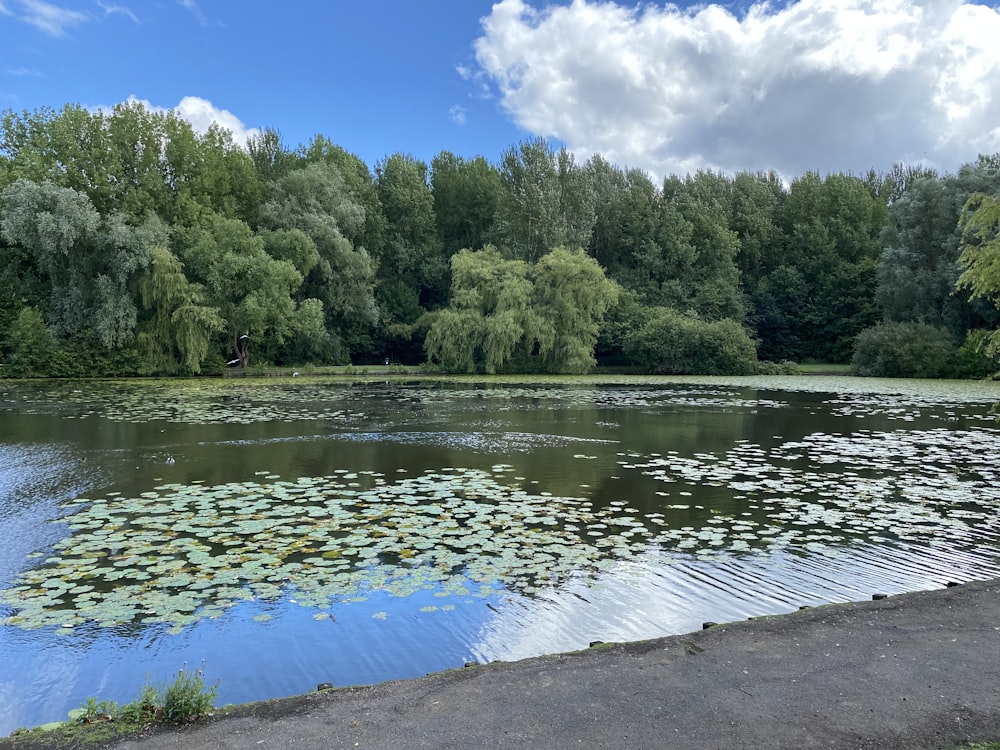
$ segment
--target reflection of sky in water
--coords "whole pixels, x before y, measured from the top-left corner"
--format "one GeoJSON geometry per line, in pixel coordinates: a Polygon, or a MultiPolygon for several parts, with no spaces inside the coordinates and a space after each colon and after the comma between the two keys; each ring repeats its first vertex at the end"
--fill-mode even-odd
{"type": "Polygon", "coordinates": [[[339,436],[341,440],[387,442],[416,445],[436,445],[494,452],[507,450],[521,452],[531,451],[543,447],[560,447],[580,443],[600,443],[611,444],[620,442],[551,434],[499,432],[406,432],[402,433],[345,433],[339,436]]]}
{"type": "Polygon", "coordinates": [[[34,444],[20,445],[0,445],[0,528],[3,542],[0,546],[0,586],[22,568],[27,554],[54,542],[63,535],[63,529],[39,524],[39,517],[50,518],[61,515],[60,504],[71,498],[83,488],[87,473],[82,472],[79,456],[66,447],[34,444]]]}
{"type": "Polygon", "coordinates": [[[866,545],[857,548],[829,550],[819,555],[801,555],[782,552],[712,561],[683,556],[652,554],[645,560],[624,562],[614,571],[545,592],[532,599],[517,599],[482,626],[473,649],[477,659],[510,661],[548,653],[583,649],[594,641],[623,642],[694,631],[708,621],[725,622],[794,610],[798,607],[867,599],[876,593],[890,594],[938,588],[950,580],[966,581],[1000,573],[995,554],[981,554],[914,545],[896,549],[866,545]]]}

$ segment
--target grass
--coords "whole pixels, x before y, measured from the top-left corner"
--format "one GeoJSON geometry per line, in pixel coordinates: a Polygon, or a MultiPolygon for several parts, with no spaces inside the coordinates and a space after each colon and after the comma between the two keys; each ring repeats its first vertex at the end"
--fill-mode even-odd
{"type": "MultiPolygon", "coordinates": [[[[121,706],[114,701],[87,698],[80,707],[69,712],[69,722],[55,722],[31,729],[18,729],[13,734],[11,748],[26,747],[65,746],[69,744],[80,747],[100,744],[138,732],[158,724],[178,725],[192,722],[211,713],[217,696],[218,682],[208,687],[201,669],[190,671],[180,669],[171,682],[158,686],[148,682],[143,685],[136,700],[121,706]]],[[[1,738],[0,746],[6,746],[1,738]]]]}
{"type": "Polygon", "coordinates": [[[845,364],[811,362],[809,363],[800,363],[798,366],[803,374],[822,375],[851,375],[851,366],[849,363],[845,364]]]}

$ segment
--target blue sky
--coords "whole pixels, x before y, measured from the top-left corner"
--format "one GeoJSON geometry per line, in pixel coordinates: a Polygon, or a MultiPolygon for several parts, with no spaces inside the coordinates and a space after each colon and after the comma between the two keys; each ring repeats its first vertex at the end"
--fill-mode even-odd
{"type": "Polygon", "coordinates": [[[134,98],[156,108],[175,109],[200,129],[217,119],[240,140],[254,128],[275,127],[292,148],[320,133],[373,165],[397,150],[427,161],[441,150],[498,161],[503,150],[536,134],[567,145],[581,160],[599,152],[615,163],[644,169],[655,176],[705,169],[774,169],[786,175],[889,168],[894,162],[925,163],[952,172],[965,161],[1000,150],[1000,15],[994,7],[951,0],[799,0],[740,8],[704,4],[688,7],[607,0],[371,0],[367,2],[289,0],[285,3],[211,0],[0,0],[0,108],[29,109],[73,103],[96,109],[134,98]]]}
{"type": "Polygon", "coordinates": [[[109,106],[133,97],[163,108],[176,107],[184,97],[197,97],[235,115],[247,128],[275,127],[293,148],[320,133],[362,157],[369,165],[398,150],[427,160],[444,148],[463,155],[482,154],[492,159],[525,135],[501,112],[496,99],[484,99],[475,83],[463,79],[457,69],[475,64],[473,41],[481,31],[479,19],[490,12],[491,3],[478,0],[398,0],[359,2],[289,0],[285,3],[242,0],[238,3],[217,1],[54,2],[46,4],[66,12],[33,23],[31,13],[43,4],[0,0],[8,13],[0,15],[0,107],[18,110],[75,103],[88,107],[109,106]]]}

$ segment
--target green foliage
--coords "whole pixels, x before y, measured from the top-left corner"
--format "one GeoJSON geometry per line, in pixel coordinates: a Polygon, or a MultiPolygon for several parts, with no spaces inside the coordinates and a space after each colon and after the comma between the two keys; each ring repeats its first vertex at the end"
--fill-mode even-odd
{"type": "Polygon", "coordinates": [[[91,330],[103,346],[111,349],[123,346],[132,340],[137,321],[137,312],[133,291],[135,282],[147,268],[151,246],[166,239],[165,226],[153,216],[138,225],[129,224],[119,213],[101,217],[85,194],[49,183],[36,183],[22,179],[5,188],[0,195],[4,205],[0,214],[0,234],[8,242],[26,249],[50,293],[46,316],[60,336],[76,335],[85,329],[91,330]]]}
{"type": "Polygon", "coordinates": [[[693,315],[666,308],[653,308],[648,310],[646,322],[626,338],[625,350],[636,363],[656,374],[744,375],[756,373],[758,367],[754,345],[743,328],[733,320],[707,321],[693,315]]]}
{"type": "Polygon", "coordinates": [[[478,370],[493,373],[500,371],[513,356],[519,345],[530,349],[536,340],[537,323],[530,310],[531,283],[528,277],[528,266],[524,261],[504,260],[496,248],[488,247],[480,251],[464,250],[452,257],[452,305],[438,313],[428,333],[425,346],[430,360],[449,372],[474,372],[478,370]]]}
{"type": "MultiPolygon", "coordinates": [[[[215,372],[227,358],[275,363],[382,361],[418,362],[426,350],[446,370],[583,372],[595,363],[633,365],[624,340],[648,322],[636,310],[667,307],[704,322],[729,320],[747,325],[762,360],[847,362],[858,334],[880,320],[944,326],[955,343],[971,332],[1000,326],[996,196],[1000,195],[1000,155],[982,156],[949,175],[904,165],[862,176],[806,173],[785,184],[772,172],[724,174],[703,170],[657,183],[641,170],[616,167],[598,155],[579,165],[570,152],[537,137],[511,146],[494,164],[481,156],[467,159],[443,150],[429,165],[396,152],[373,167],[321,135],[291,149],[275,129],[264,129],[243,147],[217,124],[200,134],[174,112],[151,112],[135,101],[97,112],[76,105],[0,114],[0,349],[6,370],[45,375],[215,372]],[[497,266],[477,280],[456,277],[451,257],[495,245],[502,261],[526,263],[524,268],[497,266]],[[51,338],[48,359],[32,348],[38,320],[17,319],[27,307],[38,311],[51,338]],[[580,248],[617,287],[587,286],[580,248]],[[503,298],[485,288],[493,271],[503,283],[503,298]],[[541,260],[555,248],[566,248],[566,258],[541,260]],[[595,345],[593,321],[605,321],[595,345]],[[250,349],[237,343],[251,334],[250,349]]],[[[981,372],[1000,345],[994,336],[980,355],[970,344],[959,355],[956,372],[981,372]]]]}
{"type": "Polygon", "coordinates": [[[953,377],[962,378],[984,378],[996,375],[1000,370],[1000,353],[990,349],[992,332],[983,329],[969,330],[964,341],[955,354],[953,377]]]}
{"type": "Polygon", "coordinates": [[[601,320],[618,295],[618,287],[608,280],[597,263],[582,252],[558,248],[542,257],[534,267],[521,260],[505,260],[496,248],[490,247],[478,252],[464,250],[452,257],[452,303],[448,308],[437,313],[427,334],[426,349],[430,361],[450,372],[500,372],[513,367],[520,371],[527,369],[553,373],[576,373],[588,371],[595,363],[593,353],[601,320]]]}
{"type": "Polygon", "coordinates": [[[70,716],[75,722],[83,724],[95,723],[101,721],[110,721],[120,716],[121,709],[115,701],[107,700],[98,701],[95,697],[88,697],[80,708],[70,712],[70,716]]]}
{"type": "MultiPolygon", "coordinates": [[[[358,328],[369,329],[378,319],[378,309],[375,300],[375,261],[358,240],[367,231],[369,211],[356,197],[348,178],[334,160],[323,159],[291,171],[271,186],[271,198],[260,208],[261,225],[274,230],[298,230],[314,244],[317,258],[300,280],[294,293],[297,299],[315,298],[324,304],[324,324],[328,332],[347,340],[358,328]]],[[[281,258],[292,258],[284,248],[279,254],[281,258]]],[[[304,270],[307,264],[300,263],[293,266],[304,270]]]]}
{"type": "MultiPolygon", "coordinates": [[[[965,204],[959,225],[962,231],[962,249],[957,263],[962,272],[956,282],[956,289],[968,291],[970,301],[980,299],[985,300],[995,306],[1000,302],[1000,207],[1000,200],[982,193],[973,193],[965,204]]],[[[1000,353],[1000,331],[994,331],[986,345],[985,355],[992,357],[1000,353]]]]}
{"type": "Polygon", "coordinates": [[[181,669],[172,682],[165,685],[159,694],[161,698],[163,719],[168,723],[177,724],[190,722],[210,712],[217,697],[218,682],[208,688],[205,682],[202,670],[188,671],[181,669]]]}
{"type": "Polygon", "coordinates": [[[25,307],[19,313],[6,333],[4,344],[9,354],[5,365],[2,370],[3,375],[9,377],[27,377],[47,375],[52,373],[61,354],[60,346],[44,321],[40,312],[36,308],[25,307]]]}
{"type": "Polygon", "coordinates": [[[554,373],[586,373],[595,365],[594,351],[598,336],[599,326],[609,308],[616,302],[620,290],[618,286],[608,280],[599,264],[581,251],[571,251],[564,248],[556,248],[541,258],[532,270],[533,290],[533,310],[539,321],[539,357],[542,371],[554,373]]]}
{"type": "Polygon", "coordinates": [[[204,286],[187,281],[182,264],[167,248],[157,247],[152,250],[151,270],[141,281],[141,297],[144,307],[153,311],[153,317],[147,321],[139,336],[139,342],[144,354],[144,367],[147,372],[173,374],[178,372],[199,373],[216,334],[223,330],[225,322],[216,308],[207,305],[207,295],[204,286]]]}
{"type": "Polygon", "coordinates": [[[160,692],[156,686],[147,681],[142,687],[136,699],[120,707],[115,717],[126,731],[136,728],[146,727],[158,720],[162,703],[160,692]]]}
{"type": "Polygon", "coordinates": [[[902,377],[933,378],[948,377],[953,371],[956,350],[946,329],[923,323],[903,323],[890,322],[879,324],[860,333],[855,340],[855,349],[852,361],[852,370],[856,375],[872,377],[902,377]]]}
{"type": "Polygon", "coordinates": [[[445,256],[449,258],[462,248],[481,249],[487,245],[494,234],[503,188],[499,171],[482,157],[467,160],[444,150],[431,161],[431,181],[434,215],[445,256]]]}
{"type": "Polygon", "coordinates": [[[499,245],[513,256],[533,263],[544,253],[558,246],[583,247],[589,240],[595,220],[596,197],[587,172],[580,168],[565,147],[556,152],[543,137],[525,141],[503,152],[499,167],[503,191],[499,206],[496,229],[499,245]]]}
{"type": "Polygon", "coordinates": [[[218,691],[218,681],[210,686],[206,685],[202,669],[188,671],[180,669],[171,682],[158,686],[147,681],[142,687],[136,700],[120,706],[116,702],[88,697],[79,709],[70,712],[70,718],[76,724],[91,724],[101,722],[115,722],[123,732],[134,731],[159,722],[174,724],[188,723],[212,712],[218,691]]]}

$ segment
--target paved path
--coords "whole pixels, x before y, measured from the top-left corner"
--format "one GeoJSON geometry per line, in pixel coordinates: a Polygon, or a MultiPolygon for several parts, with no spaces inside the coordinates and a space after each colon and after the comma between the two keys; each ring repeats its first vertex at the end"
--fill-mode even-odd
{"type": "Polygon", "coordinates": [[[653,641],[599,647],[583,652],[461,669],[413,680],[321,693],[242,707],[231,716],[118,744],[115,750],[145,750],[211,748],[545,748],[668,748],[672,749],[811,748],[942,748],[969,741],[1000,740],[1000,579],[874,601],[816,608],[653,641]]]}

